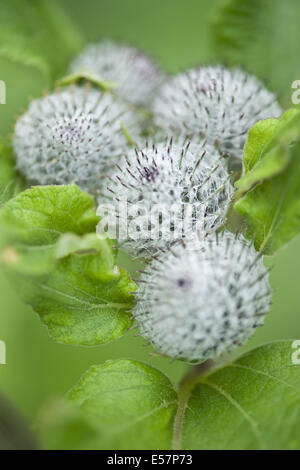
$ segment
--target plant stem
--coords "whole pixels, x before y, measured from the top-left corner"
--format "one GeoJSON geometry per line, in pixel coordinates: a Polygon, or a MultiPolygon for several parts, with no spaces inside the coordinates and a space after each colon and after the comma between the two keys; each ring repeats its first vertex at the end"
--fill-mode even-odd
{"type": "Polygon", "coordinates": [[[179,385],[178,396],[178,408],[177,413],[175,417],[174,424],[173,438],[172,449],[176,450],[180,450],[181,446],[182,430],[186,408],[191,392],[193,388],[196,384],[200,376],[201,376],[207,372],[215,365],[214,361],[210,360],[206,360],[205,362],[196,365],[191,368],[183,378],[179,385]]]}
{"type": "Polygon", "coordinates": [[[213,360],[209,359],[203,362],[204,363],[197,364],[191,367],[181,381],[179,385],[179,390],[180,390],[188,384],[194,385],[194,384],[197,380],[197,378],[212,369],[216,364],[213,360]]]}

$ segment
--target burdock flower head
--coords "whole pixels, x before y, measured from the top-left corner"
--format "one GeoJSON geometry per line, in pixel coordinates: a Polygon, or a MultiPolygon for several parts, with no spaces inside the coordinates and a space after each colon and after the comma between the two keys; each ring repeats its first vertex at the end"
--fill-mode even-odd
{"type": "MultiPolygon", "coordinates": [[[[146,145],[142,148],[129,151],[120,161],[115,170],[110,177],[107,189],[102,196],[109,202],[114,202],[115,214],[119,225],[124,224],[128,230],[125,237],[119,235],[119,239],[130,253],[136,256],[146,256],[154,251],[159,247],[164,248],[178,239],[185,238],[191,238],[198,228],[203,234],[214,230],[225,221],[227,211],[233,193],[233,189],[228,171],[221,155],[211,146],[202,141],[185,141],[181,139],[170,140],[151,145],[146,145]],[[122,199],[128,202],[128,211],[119,203],[122,199]]],[[[110,218],[114,211],[110,210],[110,218]]],[[[124,227],[120,232],[124,234],[124,227]]]]}
{"type": "Polygon", "coordinates": [[[109,40],[103,40],[102,42],[88,45],[80,55],[72,62],[70,72],[74,73],[82,71],[93,73],[103,80],[111,82],[116,85],[115,91],[127,101],[135,105],[145,106],[149,104],[157,87],[161,84],[165,76],[153,59],[134,48],[124,44],[120,44],[109,40]]]}
{"type": "Polygon", "coordinates": [[[153,109],[156,124],[160,127],[171,132],[184,132],[189,135],[202,135],[210,143],[218,146],[223,151],[230,152],[234,157],[242,158],[242,150],[249,130],[257,121],[272,117],[276,118],[280,116],[282,111],[273,94],[267,91],[263,84],[254,77],[238,69],[228,70],[220,66],[208,66],[189,70],[170,79],[162,85],[154,103],[153,109]]]}
{"type": "Polygon", "coordinates": [[[256,328],[263,325],[265,316],[269,309],[271,297],[271,291],[268,279],[268,271],[264,266],[261,255],[255,251],[253,245],[241,236],[236,236],[228,232],[211,236],[204,240],[194,241],[177,246],[155,258],[141,277],[141,282],[137,295],[137,303],[134,313],[142,335],[161,353],[174,358],[180,358],[192,361],[202,361],[208,358],[213,358],[230,351],[242,344],[253,334],[256,328]]]}
{"type": "Polygon", "coordinates": [[[43,98],[35,100],[31,103],[28,110],[17,122],[13,142],[14,150],[18,169],[26,178],[29,183],[42,185],[75,183],[88,192],[93,193],[97,190],[107,168],[114,164],[114,158],[122,153],[128,144],[123,129],[134,136],[138,133],[137,116],[125,105],[117,101],[112,95],[90,88],[74,86],[68,89],[61,90],[43,98]]]}

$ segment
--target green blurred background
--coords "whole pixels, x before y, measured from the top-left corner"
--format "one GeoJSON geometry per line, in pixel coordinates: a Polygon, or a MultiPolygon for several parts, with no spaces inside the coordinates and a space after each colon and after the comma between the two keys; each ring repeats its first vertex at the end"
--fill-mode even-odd
{"type": "MultiPolygon", "coordinates": [[[[113,358],[126,357],[141,360],[161,369],[174,381],[178,381],[188,366],[178,361],[171,363],[166,359],[150,356],[151,348],[143,346],[142,339],[134,337],[135,332],[129,332],[121,339],[108,345],[95,348],[73,347],[52,343],[38,317],[29,307],[25,307],[0,273],[0,339],[5,341],[7,346],[7,365],[0,365],[0,388],[30,421],[34,420],[41,406],[53,397],[63,395],[89,366],[113,358]]],[[[60,0],[61,4],[86,41],[93,41],[105,37],[124,39],[153,54],[168,71],[173,73],[186,67],[221,60],[228,63],[228,51],[233,49],[225,29],[223,34],[217,21],[220,4],[227,3],[215,0],[84,0],[60,0]]],[[[268,55],[269,44],[252,44],[250,49],[246,43],[246,53],[235,51],[231,62],[238,63],[269,81],[273,90],[279,92],[283,104],[290,106],[288,99],[291,81],[300,78],[297,47],[299,16],[298,0],[289,0],[285,2],[261,0],[266,10],[272,5],[273,16],[263,31],[262,35],[277,30],[276,49],[278,56],[272,59],[268,56],[264,65],[263,55],[268,55]],[[287,73],[278,72],[278,60],[282,59],[288,61],[287,73]],[[281,35],[295,49],[295,56],[288,48],[284,56],[281,35]],[[281,3],[285,3],[288,13],[281,12],[281,3]],[[290,8],[294,8],[297,14],[294,20],[290,8]],[[277,83],[278,73],[281,79],[277,83]]],[[[300,262],[300,239],[299,237],[269,261],[275,264],[271,277],[273,287],[275,291],[273,307],[267,318],[265,325],[246,346],[237,353],[269,341],[286,338],[300,338],[300,291],[299,286],[300,262]]],[[[39,95],[45,87],[45,81],[40,70],[29,70],[17,61],[11,63],[3,54],[0,58],[0,78],[7,82],[7,105],[0,108],[0,131],[3,135],[13,130],[13,118],[27,103],[30,95],[39,95]]],[[[23,28],[23,19],[20,13],[19,23],[14,22],[16,30],[23,28]]],[[[244,34],[251,39],[253,26],[251,22],[244,34]]],[[[252,6],[258,2],[252,1],[249,14],[253,15],[252,6]]],[[[240,0],[240,5],[248,3],[240,0]]]]}

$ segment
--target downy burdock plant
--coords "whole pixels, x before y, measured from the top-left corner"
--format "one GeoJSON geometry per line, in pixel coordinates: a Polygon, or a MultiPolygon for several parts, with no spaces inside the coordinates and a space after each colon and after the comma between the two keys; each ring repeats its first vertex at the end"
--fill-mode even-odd
{"type": "Polygon", "coordinates": [[[240,346],[252,335],[257,328],[263,325],[265,316],[270,307],[271,291],[268,279],[268,271],[264,266],[261,253],[257,253],[253,245],[242,236],[225,231],[220,234],[181,243],[155,257],[146,271],[142,273],[139,288],[136,295],[137,303],[134,311],[142,336],[150,342],[158,352],[176,359],[184,359],[188,361],[203,361],[209,358],[215,358],[240,346]]]}
{"type": "Polygon", "coordinates": [[[220,66],[204,66],[189,70],[169,79],[159,90],[154,101],[153,110],[156,124],[165,130],[171,132],[184,132],[189,135],[203,136],[210,143],[219,147],[222,151],[229,152],[235,157],[241,159],[243,154],[242,150],[246,140],[249,129],[259,120],[273,117],[277,118],[281,115],[282,111],[273,94],[269,92],[257,78],[239,69],[229,70],[220,66]]]}
{"type": "Polygon", "coordinates": [[[30,184],[36,185],[67,184],[75,183],[88,192],[94,194],[101,182],[107,169],[114,164],[116,159],[128,145],[127,132],[133,136],[138,135],[139,129],[138,118],[130,108],[111,94],[94,89],[89,86],[72,86],[68,88],[60,89],[45,97],[32,101],[27,111],[16,122],[13,144],[17,168],[30,184]]]}
{"type": "Polygon", "coordinates": [[[159,248],[165,248],[178,239],[192,238],[199,229],[203,235],[216,230],[225,222],[227,211],[233,195],[233,187],[226,163],[226,157],[202,140],[190,141],[182,137],[166,139],[157,143],[145,143],[143,147],[132,149],[123,156],[107,180],[108,185],[100,197],[101,200],[106,199],[110,204],[107,209],[105,203],[101,206],[101,210],[107,213],[111,222],[113,211],[117,227],[117,233],[121,246],[135,256],[147,257],[159,248]]]}
{"type": "Polygon", "coordinates": [[[88,45],[73,61],[70,68],[70,73],[75,73],[86,72],[91,73],[102,81],[111,83],[113,90],[125,100],[135,105],[145,107],[149,106],[156,90],[162,83],[165,79],[165,75],[153,59],[131,46],[109,40],[102,40],[101,42],[88,45]]]}
{"type": "MultiPolygon", "coordinates": [[[[186,372],[176,386],[160,371],[138,360],[116,359],[91,367],[66,396],[66,401],[50,404],[38,426],[43,448],[66,449],[287,449],[299,447],[300,425],[300,405],[299,342],[283,340],[262,346],[236,358],[237,351],[268,318],[272,295],[267,256],[271,256],[300,233],[300,112],[294,109],[282,114],[275,98],[258,79],[239,69],[226,69],[220,65],[197,67],[168,79],[149,56],[121,43],[103,41],[89,46],[72,61],[67,78],[53,77],[61,87],[40,99],[35,99],[17,122],[12,141],[0,139],[0,267],[24,302],[38,314],[51,339],[67,346],[60,349],[62,355],[68,346],[99,347],[117,339],[133,327],[150,348],[151,358],[162,355],[165,371],[170,361],[181,360],[175,373],[186,366],[186,372]],[[132,279],[125,266],[136,269],[137,265],[130,257],[138,259],[139,269],[132,279]],[[233,175],[229,170],[231,162],[239,168],[233,175]],[[128,252],[126,257],[118,252],[124,248],[128,252]]],[[[228,33],[234,43],[234,25],[240,15],[245,25],[251,12],[265,11],[266,5],[244,7],[243,1],[230,0],[226,9],[235,16],[221,36],[228,33]]],[[[49,38],[64,29],[59,41],[62,49],[75,35],[60,22],[50,20],[49,38]]],[[[26,9],[26,19],[34,11],[33,25],[41,14],[45,21],[50,2],[38,1],[39,7],[26,9]]],[[[13,49],[12,59],[25,62],[32,69],[39,63],[37,55],[23,55],[13,49]]],[[[258,15],[264,38],[269,24],[258,15]]],[[[138,341],[130,348],[138,358],[140,354],[138,341]]],[[[2,2],[10,13],[9,18],[15,17],[9,2],[2,2]]],[[[3,441],[1,431],[2,404],[0,399],[0,448],[3,441]]],[[[33,378],[32,373],[21,375],[26,389],[26,378],[33,378]]],[[[34,366],[35,355],[30,355],[29,367],[34,366]]],[[[51,18],[60,19],[54,8],[51,18]]],[[[73,50],[76,55],[83,43],[73,50]]]]}

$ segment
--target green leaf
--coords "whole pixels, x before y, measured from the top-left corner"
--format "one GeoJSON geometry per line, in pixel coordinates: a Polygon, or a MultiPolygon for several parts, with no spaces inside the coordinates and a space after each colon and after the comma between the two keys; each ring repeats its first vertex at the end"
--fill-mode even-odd
{"type": "Polygon", "coordinates": [[[68,401],[74,408],[65,413],[65,423],[60,418],[58,423],[53,419],[49,419],[49,415],[57,416],[57,408],[47,412],[41,420],[42,437],[46,447],[57,448],[74,448],[72,433],[67,431],[74,428],[79,421],[87,430],[87,434],[81,436],[81,442],[76,442],[77,448],[102,449],[167,449],[171,446],[173,422],[177,403],[177,395],[168,379],[159,371],[143,363],[124,359],[122,360],[109,361],[99,366],[92,366],[81,378],[79,382],[68,394],[68,401]]]}
{"type": "Polygon", "coordinates": [[[288,164],[290,159],[288,149],[286,150],[288,144],[298,137],[299,131],[298,125],[300,113],[295,109],[290,109],[283,114],[279,119],[266,119],[257,123],[250,129],[244,150],[243,159],[244,168],[243,175],[240,180],[236,182],[236,186],[242,192],[246,192],[256,184],[275,175],[280,173],[288,164]],[[279,139],[281,147],[285,147],[286,152],[279,152],[277,148],[273,148],[277,146],[279,139]]]}
{"type": "Polygon", "coordinates": [[[58,259],[66,257],[73,253],[84,254],[96,254],[97,252],[101,252],[103,257],[107,259],[110,263],[115,261],[115,256],[117,253],[116,247],[114,245],[114,241],[109,239],[102,239],[95,233],[89,233],[83,236],[79,236],[73,233],[68,233],[61,236],[57,243],[56,248],[56,258],[58,259]]]}
{"type": "Polygon", "coordinates": [[[36,428],[40,431],[40,435],[42,442],[46,445],[47,449],[66,450],[91,449],[91,442],[97,438],[97,430],[82,412],[78,409],[72,406],[67,402],[63,400],[56,400],[47,404],[42,410],[36,424],[36,428]]]}
{"type": "Polygon", "coordinates": [[[12,149],[5,141],[0,138],[0,207],[7,201],[15,196],[25,188],[25,184],[21,177],[17,173],[14,169],[14,163],[12,155],[12,149]]]}
{"type": "Polygon", "coordinates": [[[272,254],[298,234],[300,229],[300,114],[297,110],[289,110],[278,120],[272,119],[259,122],[250,130],[244,153],[244,168],[243,177],[235,184],[239,189],[236,199],[240,198],[235,205],[235,209],[244,217],[247,226],[246,234],[249,238],[254,240],[255,245],[258,250],[264,250],[266,254],[272,254]]]}
{"type": "Polygon", "coordinates": [[[162,373],[142,363],[128,360],[107,361],[104,365],[91,367],[81,378],[76,386],[69,392],[63,413],[58,412],[62,405],[49,407],[42,415],[39,425],[41,436],[46,448],[109,449],[261,449],[300,449],[300,365],[292,362],[296,351],[291,341],[280,341],[254,349],[231,363],[213,371],[206,372],[201,375],[193,374],[181,386],[177,395],[171,383],[162,373]],[[74,441],[72,430],[77,430],[74,441]]]}
{"type": "MultiPolygon", "coordinates": [[[[0,259],[5,262],[5,251],[12,248],[15,252],[14,261],[14,269],[24,273],[39,274],[45,272],[52,268],[56,257],[56,244],[61,235],[71,232],[78,235],[82,235],[94,231],[99,220],[95,212],[93,198],[80,190],[76,185],[68,186],[38,186],[27,190],[8,202],[0,212],[0,223],[2,234],[2,248],[4,255],[0,253],[0,259]]],[[[8,257],[8,265],[11,262],[8,257]]]]}
{"type": "Polygon", "coordinates": [[[275,93],[280,92],[281,102],[285,105],[290,106],[292,93],[291,84],[300,76],[300,67],[298,57],[298,45],[300,41],[300,31],[298,21],[300,14],[300,4],[298,0],[288,0],[284,3],[280,0],[222,0],[217,6],[212,27],[217,59],[228,64],[246,68],[249,72],[253,73],[262,79],[267,79],[271,88],[275,93]]]}
{"type": "Polygon", "coordinates": [[[116,83],[103,80],[98,74],[94,74],[90,71],[85,71],[83,70],[78,72],[65,76],[57,81],[56,84],[58,87],[68,86],[74,83],[81,82],[85,82],[90,83],[101,89],[103,91],[110,91],[120,86],[116,83]]]}
{"type": "Polygon", "coordinates": [[[74,254],[60,260],[54,269],[47,274],[38,276],[22,275],[14,276],[12,272],[8,273],[10,278],[26,303],[30,304],[39,315],[43,323],[47,326],[50,337],[57,342],[76,345],[93,346],[106,343],[119,337],[132,325],[132,318],[130,312],[134,304],[134,297],[129,293],[136,289],[136,285],[130,278],[128,273],[114,264],[114,257],[107,254],[109,247],[108,246],[96,254],[74,254]]]}
{"type": "Polygon", "coordinates": [[[282,341],[263,346],[251,351],[227,366],[202,378],[188,393],[186,400],[186,411],[182,426],[182,448],[187,449],[291,449],[300,448],[300,367],[292,363],[292,356],[295,351],[292,347],[292,341],[282,341]]]}
{"type": "Polygon", "coordinates": [[[50,336],[57,342],[92,346],[108,342],[122,335],[132,323],[130,311],[134,303],[133,295],[129,293],[136,289],[127,272],[116,265],[116,253],[112,246],[113,241],[106,239],[98,239],[95,230],[99,219],[95,212],[93,198],[80,190],[75,184],[70,186],[49,186],[37,187],[27,190],[8,202],[0,212],[1,237],[0,242],[0,261],[5,268],[5,272],[25,302],[32,306],[48,329],[50,336]]]}

